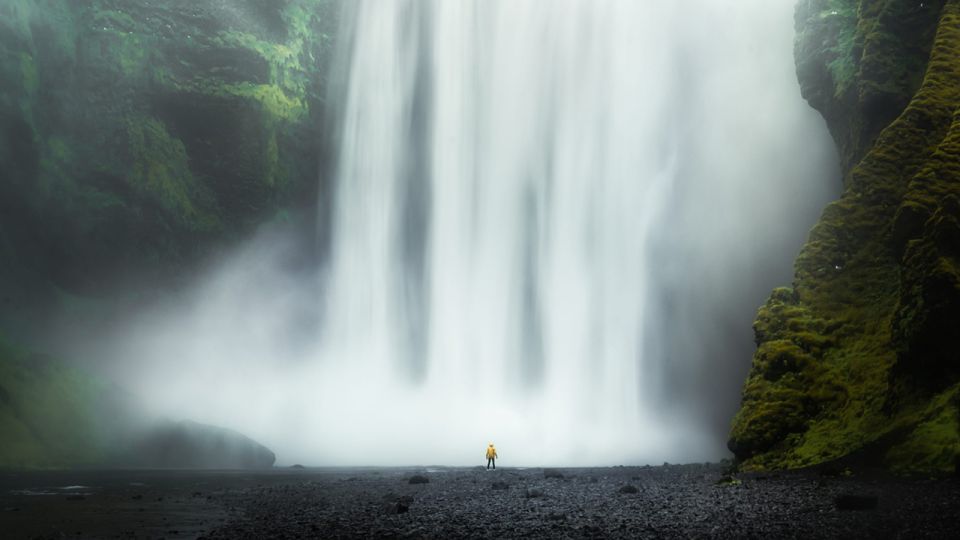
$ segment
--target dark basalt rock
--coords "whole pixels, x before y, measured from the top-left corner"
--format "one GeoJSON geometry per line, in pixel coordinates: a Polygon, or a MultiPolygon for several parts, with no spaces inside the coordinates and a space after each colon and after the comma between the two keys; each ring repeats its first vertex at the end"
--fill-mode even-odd
{"type": "Polygon", "coordinates": [[[491,488],[494,490],[505,490],[509,488],[509,485],[505,482],[500,481],[492,483],[491,488]]]}
{"type": "Polygon", "coordinates": [[[560,479],[564,478],[564,474],[560,471],[556,469],[544,469],[544,478],[553,478],[560,479]]]}
{"type": "Polygon", "coordinates": [[[635,494],[639,492],[639,489],[635,486],[628,484],[621,487],[618,492],[622,494],[635,494]]]}
{"type": "Polygon", "coordinates": [[[530,498],[538,498],[546,496],[545,495],[542,489],[536,488],[528,488],[525,493],[525,497],[529,499],[530,498]]]}
{"type": "Polygon", "coordinates": [[[840,494],[834,500],[834,504],[837,510],[846,511],[858,511],[871,510],[877,508],[879,500],[877,496],[872,495],[840,494]]]}
{"type": "Polygon", "coordinates": [[[141,437],[124,461],[128,465],[136,467],[182,469],[259,469],[272,467],[276,457],[268,448],[237,432],[230,430],[189,421],[180,422],[164,422],[149,431],[141,437]]]}
{"type": "Polygon", "coordinates": [[[428,477],[421,475],[415,475],[410,477],[408,481],[409,484],[426,484],[430,482],[430,480],[428,477]]]}
{"type": "Polygon", "coordinates": [[[393,503],[389,503],[385,506],[385,510],[387,514],[393,515],[405,513],[409,511],[409,506],[403,503],[399,502],[395,502],[393,503]]]}

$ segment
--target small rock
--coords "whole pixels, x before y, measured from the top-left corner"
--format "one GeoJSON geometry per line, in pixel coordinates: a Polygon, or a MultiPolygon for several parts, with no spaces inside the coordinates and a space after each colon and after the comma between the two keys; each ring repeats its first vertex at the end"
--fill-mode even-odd
{"type": "Polygon", "coordinates": [[[635,494],[639,492],[638,488],[632,485],[628,484],[623,486],[619,489],[619,493],[628,494],[635,494]]]}
{"type": "Polygon", "coordinates": [[[733,486],[741,484],[741,481],[731,475],[724,475],[717,480],[716,485],[731,485],[733,486]]]}
{"type": "Polygon", "coordinates": [[[541,489],[535,488],[528,488],[525,493],[526,498],[536,498],[543,497],[544,493],[541,489]]]}
{"type": "Polygon", "coordinates": [[[411,504],[414,500],[412,496],[406,495],[399,495],[395,493],[389,493],[383,496],[383,501],[390,503],[394,503],[399,502],[407,505],[411,504]]]}
{"type": "Polygon", "coordinates": [[[567,517],[565,513],[559,512],[551,512],[545,517],[549,520],[563,520],[567,517]]]}
{"type": "Polygon", "coordinates": [[[132,496],[131,499],[136,500],[142,500],[143,496],[140,494],[136,494],[132,496]]]}
{"type": "Polygon", "coordinates": [[[496,482],[495,482],[491,485],[492,489],[497,490],[504,490],[508,489],[509,485],[505,482],[500,481],[496,482]]]}
{"type": "Polygon", "coordinates": [[[834,499],[834,503],[837,510],[846,511],[851,510],[855,511],[870,510],[877,508],[878,504],[878,497],[871,495],[841,494],[834,499]]]}
{"type": "Polygon", "coordinates": [[[292,469],[305,469],[305,467],[303,465],[299,464],[295,464],[290,467],[292,469]]]}
{"type": "Polygon", "coordinates": [[[544,469],[544,478],[559,478],[561,479],[565,477],[559,470],[555,469],[544,469]]]}
{"type": "Polygon", "coordinates": [[[601,527],[596,525],[587,524],[582,527],[581,531],[585,535],[600,535],[604,532],[601,527]]]}
{"type": "Polygon", "coordinates": [[[419,475],[413,475],[409,480],[409,484],[425,484],[430,482],[429,478],[425,476],[419,475]]]}
{"type": "Polygon", "coordinates": [[[390,515],[395,515],[409,512],[409,506],[401,502],[393,502],[385,504],[385,512],[390,515]]]}

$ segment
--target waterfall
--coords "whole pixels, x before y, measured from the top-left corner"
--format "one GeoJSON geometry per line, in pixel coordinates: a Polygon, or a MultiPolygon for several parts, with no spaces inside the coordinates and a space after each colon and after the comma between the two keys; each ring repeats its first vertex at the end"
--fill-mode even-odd
{"type": "Polygon", "coordinates": [[[495,442],[505,465],[594,465],[719,460],[752,352],[751,318],[772,287],[790,282],[790,264],[836,178],[835,154],[822,120],[801,99],[792,60],[792,0],[680,0],[668,2],[610,0],[358,0],[343,3],[335,87],[327,101],[338,158],[320,210],[324,255],[318,270],[292,271],[287,263],[298,244],[279,230],[264,232],[199,283],[187,301],[149,315],[125,330],[114,373],[126,373],[127,385],[160,411],[242,431],[276,450],[280,464],[481,464],[487,443],[495,442]]]}
{"type": "MultiPolygon", "coordinates": [[[[366,381],[349,395],[368,402],[371,395],[391,395],[389,406],[350,417],[374,430],[402,426],[411,433],[448,432],[457,439],[432,447],[432,454],[459,462],[461,453],[493,439],[518,462],[567,461],[588,457],[596,462],[621,462],[661,451],[667,429],[652,413],[660,366],[644,357],[649,258],[647,244],[676,174],[679,146],[671,112],[676,76],[672,49],[667,49],[680,10],[647,2],[549,0],[472,2],[428,1],[355,2],[345,18],[352,26],[348,54],[349,77],[342,100],[342,137],[333,223],[332,262],[325,296],[324,361],[333,363],[325,373],[336,380],[366,381]]],[[[419,442],[413,436],[408,452],[414,460],[419,442]]],[[[351,437],[356,425],[348,425],[338,437],[351,437]]]]}

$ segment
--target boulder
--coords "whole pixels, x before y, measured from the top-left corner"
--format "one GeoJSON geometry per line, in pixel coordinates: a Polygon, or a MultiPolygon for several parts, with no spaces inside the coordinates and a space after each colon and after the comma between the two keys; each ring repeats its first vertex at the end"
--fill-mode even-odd
{"type": "Polygon", "coordinates": [[[272,467],[275,461],[274,452],[246,436],[231,430],[186,420],[181,422],[166,421],[160,422],[135,440],[130,451],[121,461],[134,467],[171,469],[260,469],[272,467]]]}

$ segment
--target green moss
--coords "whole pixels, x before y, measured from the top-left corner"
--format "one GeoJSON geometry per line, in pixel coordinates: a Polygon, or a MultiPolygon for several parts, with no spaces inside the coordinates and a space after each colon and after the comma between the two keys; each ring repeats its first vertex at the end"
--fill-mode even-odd
{"type": "Polygon", "coordinates": [[[129,14],[119,9],[102,9],[95,7],[92,10],[92,19],[95,26],[104,30],[111,29],[119,30],[125,32],[131,32],[140,27],[129,14]]]}
{"type": "MultiPolygon", "coordinates": [[[[960,379],[960,366],[954,366],[960,350],[952,335],[960,324],[960,178],[960,130],[956,117],[960,96],[960,1],[946,2],[939,22],[925,13],[882,1],[859,5],[857,30],[864,47],[854,82],[863,100],[871,93],[901,94],[912,90],[910,58],[923,51],[903,45],[924,41],[927,28],[920,23],[930,18],[938,30],[922,84],[903,111],[873,139],[835,137],[840,145],[851,142],[864,147],[850,149],[850,155],[864,155],[848,171],[843,197],[827,206],[796,261],[794,287],[777,289],[759,312],[754,328],[759,346],[743,392],[743,406],[734,420],[730,445],[745,469],[794,468],[825,462],[876,445],[891,449],[886,464],[897,471],[946,470],[956,436],[955,409],[935,408],[938,392],[960,379]],[[912,30],[899,37],[890,32],[895,25],[912,30]]],[[[840,124],[862,114],[868,123],[887,113],[848,107],[840,124]]]]}
{"type": "Polygon", "coordinates": [[[36,65],[31,54],[26,53],[20,53],[20,67],[22,84],[24,89],[29,96],[34,96],[39,88],[37,70],[36,65]]]}
{"type": "Polygon", "coordinates": [[[832,78],[835,98],[841,99],[851,87],[855,81],[858,64],[855,54],[857,8],[855,0],[830,0],[827,5],[827,9],[821,11],[819,15],[822,19],[826,19],[837,28],[836,33],[835,43],[826,49],[832,58],[826,64],[832,78]]]}
{"type": "Polygon", "coordinates": [[[123,73],[129,76],[131,76],[141,73],[144,69],[149,58],[147,51],[142,38],[137,35],[120,33],[118,36],[119,40],[119,44],[117,52],[118,56],[118,63],[123,73]]]}
{"type": "Polygon", "coordinates": [[[922,415],[923,420],[917,423],[903,441],[890,448],[883,459],[894,471],[907,474],[930,473],[950,474],[956,472],[956,466],[960,457],[960,411],[958,411],[960,386],[956,386],[936,397],[922,415]]]}
{"type": "Polygon", "coordinates": [[[103,434],[110,420],[99,416],[96,404],[109,385],[104,382],[90,377],[43,356],[32,354],[8,344],[0,335],[0,433],[3,437],[3,443],[0,447],[0,467],[32,468],[89,465],[101,462],[106,454],[103,434]]]}
{"type": "Polygon", "coordinates": [[[215,230],[221,226],[218,217],[202,204],[209,198],[190,170],[186,151],[181,141],[171,136],[162,123],[151,117],[139,116],[127,119],[128,143],[133,165],[126,180],[138,191],[156,201],[181,224],[193,230],[206,231],[215,230]]]}
{"type": "Polygon", "coordinates": [[[296,121],[304,117],[307,111],[305,104],[301,99],[289,97],[278,85],[266,84],[238,83],[240,84],[228,84],[217,87],[214,93],[221,95],[230,95],[254,99],[274,118],[289,121],[296,121]]]}

